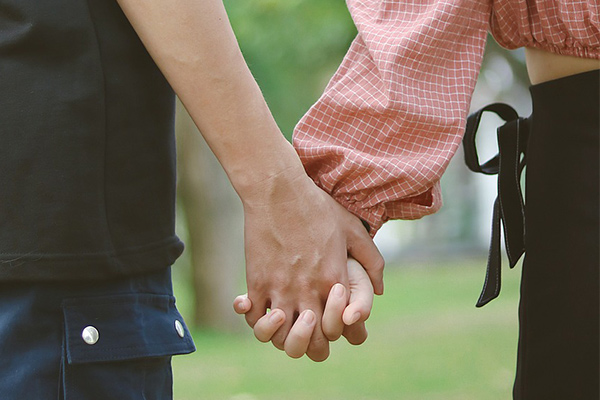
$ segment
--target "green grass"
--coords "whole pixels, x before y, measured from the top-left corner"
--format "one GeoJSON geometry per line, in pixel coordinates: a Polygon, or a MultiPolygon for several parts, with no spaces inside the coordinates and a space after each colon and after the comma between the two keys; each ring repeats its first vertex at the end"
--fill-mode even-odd
{"type": "Polygon", "coordinates": [[[260,343],[253,338],[250,328],[244,335],[230,335],[199,331],[193,333],[198,350],[194,355],[174,357],[175,400],[282,400],[320,399],[337,400],[405,399],[410,400],[505,400],[511,398],[517,341],[517,302],[520,271],[505,271],[501,297],[480,310],[474,307],[484,276],[484,263],[470,261],[460,265],[456,264],[429,268],[386,268],[386,295],[376,298],[372,316],[368,321],[369,339],[363,345],[355,347],[342,340],[332,344],[331,357],[324,363],[315,363],[306,358],[292,360],[270,345],[260,343]]]}

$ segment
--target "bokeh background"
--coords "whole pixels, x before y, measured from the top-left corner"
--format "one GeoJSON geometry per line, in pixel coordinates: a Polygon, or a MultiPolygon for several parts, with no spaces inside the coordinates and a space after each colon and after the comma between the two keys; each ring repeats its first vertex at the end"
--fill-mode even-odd
{"type": "MultiPolygon", "coordinates": [[[[354,348],[342,339],[332,345],[331,357],[323,363],[314,363],[305,357],[294,361],[269,344],[258,343],[242,319],[230,308],[234,296],[245,291],[241,204],[216,160],[180,104],[177,119],[179,170],[178,201],[178,233],[186,243],[186,251],[174,267],[174,283],[178,305],[193,332],[198,350],[194,355],[174,357],[175,391],[176,400],[207,399],[231,400],[286,399],[343,399],[502,400],[511,398],[517,343],[517,315],[520,266],[511,271],[505,270],[501,297],[480,310],[474,307],[484,280],[492,203],[496,194],[496,177],[477,176],[466,169],[461,152],[456,155],[442,181],[445,205],[438,214],[416,221],[394,221],[385,225],[375,239],[386,259],[386,295],[377,298],[367,326],[371,335],[365,344],[354,348]]],[[[343,0],[224,0],[230,19],[245,57],[283,133],[289,138],[297,121],[317,99],[357,33],[343,0]]],[[[472,104],[473,110],[493,101],[508,102],[524,116],[531,112],[523,52],[500,49],[490,37],[472,104]]],[[[487,116],[482,123],[478,143],[482,160],[495,154],[495,128],[500,121],[487,116]]]]}

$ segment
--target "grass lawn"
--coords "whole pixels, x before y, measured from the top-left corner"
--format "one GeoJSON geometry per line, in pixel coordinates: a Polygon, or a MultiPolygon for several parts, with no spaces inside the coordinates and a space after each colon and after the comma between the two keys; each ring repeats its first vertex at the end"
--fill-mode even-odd
{"type": "Polygon", "coordinates": [[[485,274],[484,261],[467,261],[463,264],[439,265],[429,268],[408,267],[398,268],[386,267],[386,295],[377,298],[368,325],[370,337],[363,345],[355,347],[342,340],[332,344],[331,358],[322,363],[314,363],[305,357],[295,361],[270,345],[257,342],[249,329],[244,335],[234,335],[197,331],[193,334],[199,351],[191,355],[174,357],[175,400],[302,400],[306,399],[349,400],[403,399],[410,400],[510,400],[516,355],[517,337],[517,305],[520,270],[505,271],[501,297],[481,309],[474,308],[485,274]]]}

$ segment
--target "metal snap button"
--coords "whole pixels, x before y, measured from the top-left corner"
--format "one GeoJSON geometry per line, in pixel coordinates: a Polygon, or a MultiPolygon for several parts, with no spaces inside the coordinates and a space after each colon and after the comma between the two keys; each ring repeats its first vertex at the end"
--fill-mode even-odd
{"type": "Polygon", "coordinates": [[[184,329],[180,321],[179,320],[175,320],[174,326],[177,333],[181,338],[183,338],[185,334],[184,329]]]}
{"type": "Polygon", "coordinates": [[[99,333],[97,329],[93,326],[88,326],[83,329],[81,336],[82,336],[83,341],[89,345],[93,345],[96,344],[99,339],[99,333]]]}

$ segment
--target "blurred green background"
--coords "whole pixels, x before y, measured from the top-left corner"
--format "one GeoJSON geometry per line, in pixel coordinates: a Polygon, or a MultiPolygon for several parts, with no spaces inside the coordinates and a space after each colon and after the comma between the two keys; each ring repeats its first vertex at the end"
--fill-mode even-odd
{"type": "MultiPolygon", "coordinates": [[[[366,400],[389,399],[424,400],[510,400],[516,359],[517,333],[516,313],[519,271],[512,271],[504,278],[501,297],[481,309],[475,309],[474,303],[481,289],[484,259],[459,263],[444,263],[423,265],[405,265],[401,268],[389,268],[386,274],[386,293],[375,300],[372,316],[367,322],[369,337],[363,345],[354,348],[342,339],[332,344],[330,358],[322,363],[314,363],[305,357],[294,361],[271,345],[258,342],[249,329],[242,334],[231,334],[199,329],[193,331],[198,350],[193,355],[174,357],[175,400],[207,399],[222,400],[308,400],[313,399],[336,400],[366,400]]],[[[189,316],[189,304],[185,302],[187,289],[178,285],[180,308],[189,316]]]]}
{"type": "MultiPolygon", "coordinates": [[[[492,203],[495,196],[495,178],[475,176],[466,170],[459,151],[442,180],[445,205],[440,213],[420,221],[388,222],[375,239],[386,258],[386,295],[377,298],[368,325],[370,336],[366,343],[355,348],[342,340],[332,344],[331,357],[324,363],[314,363],[306,358],[292,360],[269,344],[258,343],[241,317],[234,314],[230,305],[236,294],[245,292],[241,205],[218,164],[180,106],[177,121],[179,169],[178,233],[186,243],[186,251],[174,267],[174,283],[179,306],[194,335],[198,351],[191,355],[174,357],[175,400],[208,399],[241,400],[284,399],[345,399],[502,400],[510,398],[516,360],[519,268],[505,273],[501,297],[480,310],[474,307],[483,283],[492,203]]],[[[318,98],[357,33],[343,0],[225,0],[226,8],[245,57],[283,133],[289,138],[297,121],[318,98]]],[[[506,101],[526,115],[530,109],[523,53],[501,50],[490,38],[473,101],[473,109],[494,101],[506,101]]],[[[484,156],[495,154],[493,120],[483,122],[491,134],[477,142],[484,156]]]]}

